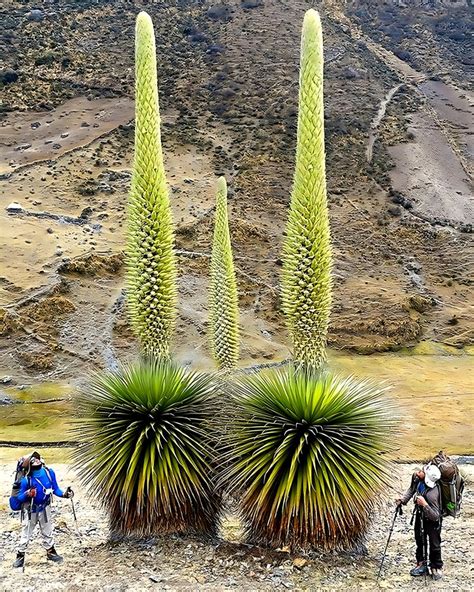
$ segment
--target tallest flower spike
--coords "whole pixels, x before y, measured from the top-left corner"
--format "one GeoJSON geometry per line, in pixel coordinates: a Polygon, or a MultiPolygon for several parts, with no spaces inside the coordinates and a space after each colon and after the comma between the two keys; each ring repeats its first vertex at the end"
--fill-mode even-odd
{"type": "Polygon", "coordinates": [[[135,151],[129,203],[129,214],[127,256],[128,307],[132,327],[139,340],[144,354],[167,359],[169,355],[170,340],[176,317],[176,300],[177,296],[173,225],[162,154],[157,80],[155,40],[152,21],[147,13],[141,11],[136,20],[136,46],[135,50],[136,84],[135,151]]]}
{"type": "Polygon", "coordinates": [[[331,305],[331,268],[332,262],[329,220],[327,204],[325,168],[323,84],[323,40],[319,14],[311,9],[305,15],[302,34],[300,73],[299,106],[296,162],[289,216],[283,250],[282,305],[286,316],[288,329],[293,342],[295,361],[309,370],[318,370],[326,359],[326,341],[331,305]]]}

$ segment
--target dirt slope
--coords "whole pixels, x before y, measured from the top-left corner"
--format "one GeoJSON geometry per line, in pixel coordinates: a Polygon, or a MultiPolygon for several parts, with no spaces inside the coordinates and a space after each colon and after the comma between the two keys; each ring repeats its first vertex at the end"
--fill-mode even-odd
{"type": "MultiPolygon", "coordinates": [[[[1,44],[9,77],[2,71],[4,101],[0,132],[0,151],[6,163],[0,189],[0,372],[24,381],[26,377],[64,378],[135,355],[135,347],[124,313],[122,249],[124,244],[125,211],[132,155],[133,123],[129,123],[133,93],[133,23],[139,6],[131,2],[59,2],[42,8],[40,21],[32,17],[33,3],[5,1],[0,15],[6,24],[1,44]],[[5,210],[14,201],[24,208],[11,214],[5,210]]],[[[471,277],[472,211],[469,158],[462,103],[468,94],[457,79],[453,107],[421,85],[430,73],[414,67],[392,52],[392,47],[344,3],[326,2],[321,6],[325,33],[327,154],[330,208],[335,258],[335,302],[330,335],[330,346],[359,352],[388,351],[428,339],[459,348],[473,342],[471,277]],[[375,116],[389,90],[400,84],[375,132],[371,162],[367,162],[367,148],[375,116]],[[436,200],[425,188],[432,181],[436,187],[436,200]],[[446,168],[455,179],[446,179],[446,168]]],[[[148,7],[156,26],[165,152],[180,254],[180,319],[175,347],[180,360],[202,366],[210,364],[206,346],[207,272],[215,175],[226,173],[231,189],[231,225],[239,282],[243,332],[243,364],[283,359],[289,354],[278,301],[279,255],[291,184],[296,126],[297,81],[300,26],[307,3],[301,0],[214,3],[177,0],[148,7]]],[[[457,72],[457,52],[443,52],[442,39],[418,43],[420,55],[435,42],[445,63],[457,72]]]]}

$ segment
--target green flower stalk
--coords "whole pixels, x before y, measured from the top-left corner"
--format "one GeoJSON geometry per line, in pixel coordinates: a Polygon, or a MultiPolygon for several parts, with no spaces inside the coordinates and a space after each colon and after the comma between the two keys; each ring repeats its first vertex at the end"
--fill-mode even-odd
{"type": "Polygon", "coordinates": [[[217,185],[215,220],[213,243],[210,270],[210,295],[209,299],[210,321],[210,337],[212,353],[219,367],[224,370],[231,370],[236,367],[239,357],[238,299],[228,221],[227,198],[227,187],[225,177],[219,177],[217,185]]]}
{"type": "Polygon", "coordinates": [[[299,107],[297,139],[296,162],[289,217],[283,249],[283,268],[281,298],[289,332],[293,342],[295,361],[306,368],[315,370],[321,367],[326,358],[326,341],[331,305],[331,268],[332,262],[329,219],[327,204],[325,170],[323,84],[323,46],[321,25],[319,15],[315,10],[309,10],[305,15],[302,34],[300,74],[299,107]]]}
{"type": "Polygon", "coordinates": [[[153,26],[150,16],[142,11],[136,20],[136,107],[135,130],[135,152],[129,202],[129,217],[127,255],[128,308],[132,327],[140,342],[144,354],[167,359],[176,316],[176,302],[177,292],[173,226],[162,154],[156,66],[156,53],[153,26]]]}

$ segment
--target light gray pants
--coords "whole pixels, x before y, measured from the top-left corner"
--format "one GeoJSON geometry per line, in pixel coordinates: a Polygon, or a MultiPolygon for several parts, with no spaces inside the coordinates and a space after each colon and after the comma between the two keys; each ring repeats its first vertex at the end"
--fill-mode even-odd
{"type": "Polygon", "coordinates": [[[17,550],[21,553],[25,553],[29,542],[33,535],[36,525],[39,525],[40,532],[42,537],[42,544],[45,549],[49,549],[54,546],[53,533],[53,525],[51,513],[51,507],[49,504],[42,512],[36,513],[31,513],[31,519],[28,515],[28,511],[23,511],[22,524],[22,528],[20,540],[17,550]]]}

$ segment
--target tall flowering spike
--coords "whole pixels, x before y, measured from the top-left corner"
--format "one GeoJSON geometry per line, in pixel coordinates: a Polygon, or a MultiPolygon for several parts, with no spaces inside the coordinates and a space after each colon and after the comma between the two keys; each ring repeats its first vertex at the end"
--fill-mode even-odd
{"type": "Polygon", "coordinates": [[[136,20],[136,107],[135,130],[135,152],[129,204],[129,217],[127,255],[128,306],[132,326],[141,344],[143,353],[166,359],[169,355],[169,346],[176,316],[176,302],[177,292],[173,226],[162,155],[156,65],[156,53],[153,26],[150,16],[142,11],[136,20]]]}
{"type": "Polygon", "coordinates": [[[282,304],[287,320],[287,324],[293,343],[295,360],[310,370],[319,369],[326,359],[326,341],[331,305],[331,268],[332,262],[329,220],[327,204],[325,170],[323,86],[323,48],[321,24],[318,12],[311,9],[305,15],[302,34],[300,74],[299,107],[296,160],[293,188],[283,251],[282,304]]]}
{"type": "Polygon", "coordinates": [[[211,348],[215,359],[219,367],[226,370],[231,370],[236,367],[239,357],[238,301],[237,290],[228,222],[227,199],[227,187],[225,177],[219,177],[217,185],[215,220],[214,233],[210,273],[210,332],[211,348]]]}

